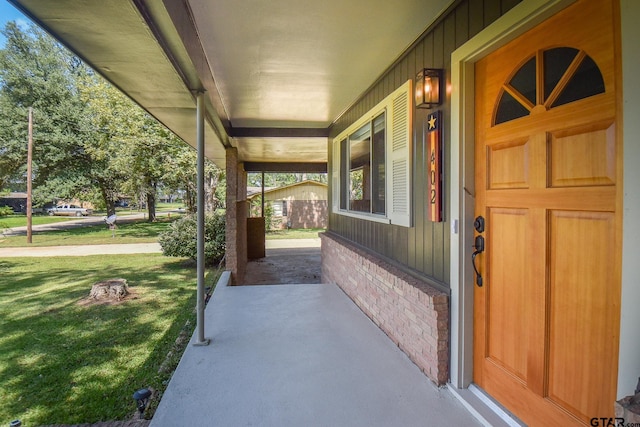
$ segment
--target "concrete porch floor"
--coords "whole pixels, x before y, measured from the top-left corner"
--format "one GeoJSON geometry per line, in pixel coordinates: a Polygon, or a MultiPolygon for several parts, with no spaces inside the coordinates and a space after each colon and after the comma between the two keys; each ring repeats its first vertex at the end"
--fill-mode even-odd
{"type": "Polygon", "coordinates": [[[208,346],[188,346],[151,422],[154,427],[193,426],[421,426],[481,425],[447,388],[437,388],[379,328],[372,323],[336,285],[321,284],[285,285],[278,286],[218,286],[205,312],[205,336],[212,340],[208,346]]]}

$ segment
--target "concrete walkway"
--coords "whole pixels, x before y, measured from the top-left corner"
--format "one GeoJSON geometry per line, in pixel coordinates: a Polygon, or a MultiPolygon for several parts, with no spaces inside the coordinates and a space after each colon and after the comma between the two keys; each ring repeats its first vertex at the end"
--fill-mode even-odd
{"type": "MultiPolygon", "coordinates": [[[[35,246],[27,247],[12,247],[4,248],[0,246],[0,258],[25,257],[79,256],[145,253],[158,253],[162,252],[159,243],[135,243],[133,244],[114,244],[40,247],[35,246]]],[[[316,239],[298,239],[266,240],[266,246],[267,250],[273,249],[272,254],[278,254],[278,249],[304,249],[313,250],[319,257],[320,238],[316,239]]],[[[258,272],[255,274],[264,276],[264,272],[258,272]]]]}
{"type": "Polygon", "coordinates": [[[195,426],[439,426],[472,426],[480,424],[446,388],[437,388],[357,307],[337,286],[324,284],[301,285],[217,287],[205,313],[205,336],[213,339],[208,346],[188,346],[152,420],[151,427],[195,426]]]}
{"type": "Polygon", "coordinates": [[[4,248],[0,247],[0,258],[31,257],[79,256],[100,255],[123,254],[150,253],[161,253],[161,246],[157,243],[136,243],[132,244],[114,244],[92,245],[64,246],[34,247],[4,248]]]}

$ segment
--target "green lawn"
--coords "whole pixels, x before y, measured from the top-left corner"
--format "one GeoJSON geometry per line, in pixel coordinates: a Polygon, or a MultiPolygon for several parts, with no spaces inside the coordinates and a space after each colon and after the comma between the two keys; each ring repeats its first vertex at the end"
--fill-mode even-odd
{"type": "Polygon", "coordinates": [[[266,240],[287,239],[303,239],[318,238],[318,233],[326,231],[325,229],[291,229],[285,230],[271,231],[266,233],[266,240]]]}
{"type": "MultiPolygon", "coordinates": [[[[136,409],[131,395],[139,388],[150,387],[163,391],[171,373],[159,374],[158,370],[186,322],[190,322],[188,335],[193,330],[196,282],[195,268],[182,260],[170,259],[158,254],[141,255],[0,259],[0,420],[0,424],[7,425],[14,419],[21,419],[24,425],[93,423],[99,421],[129,419],[136,409]],[[87,297],[93,283],[110,278],[126,278],[134,297],[112,305],[88,304],[87,297]]],[[[207,284],[214,284],[216,277],[207,276],[207,284]]],[[[178,360],[180,352],[173,362],[171,372],[178,360]]]]}
{"type": "Polygon", "coordinates": [[[166,229],[170,223],[180,217],[176,215],[170,218],[164,217],[159,218],[156,222],[150,223],[142,220],[137,222],[118,225],[114,236],[105,224],[57,231],[41,232],[35,231],[32,237],[33,244],[29,245],[26,241],[26,236],[11,236],[4,238],[0,237],[0,247],[52,246],[69,245],[121,244],[126,243],[144,243],[157,242],[157,235],[166,229]]]}
{"type": "Polygon", "coordinates": [[[174,203],[158,203],[155,209],[159,212],[173,211],[177,210],[181,208],[185,209],[185,204],[181,202],[178,202],[174,203]]]}
{"type": "MultiPolygon", "coordinates": [[[[0,231],[4,228],[9,228],[25,226],[27,225],[27,220],[26,215],[12,215],[0,217],[0,231]]],[[[32,224],[37,225],[48,224],[72,220],[76,220],[78,218],[74,217],[48,216],[47,215],[34,215],[32,218],[32,224]]]]}

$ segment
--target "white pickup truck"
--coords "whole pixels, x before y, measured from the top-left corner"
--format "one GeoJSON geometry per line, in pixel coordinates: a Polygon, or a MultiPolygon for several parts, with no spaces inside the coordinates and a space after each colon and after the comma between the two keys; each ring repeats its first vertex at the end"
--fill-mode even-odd
{"type": "Polygon", "coordinates": [[[73,216],[77,216],[77,217],[90,215],[93,213],[92,209],[83,208],[72,204],[62,204],[64,205],[59,205],[55,207],[48,209],[47,212],[50,216],[57,215],[73,216]]]}

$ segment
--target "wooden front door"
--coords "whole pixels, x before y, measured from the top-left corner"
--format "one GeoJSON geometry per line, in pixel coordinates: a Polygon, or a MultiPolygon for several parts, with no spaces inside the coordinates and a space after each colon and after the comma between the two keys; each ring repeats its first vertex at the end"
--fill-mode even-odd
{"type": "Polygon", "coordinates": [[[615,1],[581,0],[562,11],[476,64],[476,215],[485,217],[485,231],[476,234],[485,238],[485,250],[474,259],[484,286],[475,286],[474,321],[474,382],[529,425],[589,425],[591,417],[612,417],[616,392],[620,306],[622,154],[618,109],[618,70],[616,24],[620,13],[615,1]]]}

